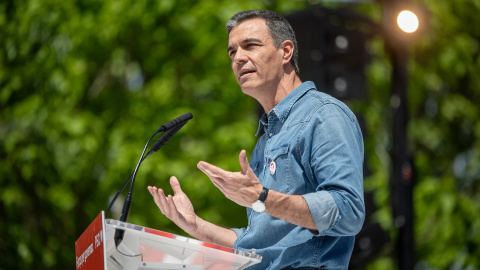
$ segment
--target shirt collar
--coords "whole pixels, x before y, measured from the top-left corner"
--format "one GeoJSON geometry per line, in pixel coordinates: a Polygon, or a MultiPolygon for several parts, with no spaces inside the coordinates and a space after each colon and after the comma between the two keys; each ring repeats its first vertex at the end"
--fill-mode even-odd
{"type": "MultiPolygon", "coordinates": [[[[274,113],[281,122],[284,123],[288,116],[293,105],[308,91],[315,88],[314,83],[310,81],[306,81],[300,85],[285,97],[272,109],[270,113],[274,113]]],[[[259,126],[257,130],[256,137],[263,127],[267,126],[268,121],[268,117],[265,112],[259,120],[259,126]]]]}

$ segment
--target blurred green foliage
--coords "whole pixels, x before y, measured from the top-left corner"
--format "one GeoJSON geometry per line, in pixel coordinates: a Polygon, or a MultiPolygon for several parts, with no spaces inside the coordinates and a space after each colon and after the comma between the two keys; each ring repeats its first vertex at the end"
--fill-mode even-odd
{"type": "MultiPolygon", "coordinates": [[[[195,117],[161,150],[144,162],[137,176],[129,222],[180,234],[185,234],[160,214],[145,186],[153,185],[169,190],[168,177],[176,175],[201,217],[229,228],[246,225],[244,209],[227,200],[196,167],[197,161],[204,160],[228,170],[239,170],[238,153],[245,148],[249,154],[255,143],[259,108],[255,101],[241,92],[231,71],[226,49],[227,39],[223,24],[236,12],[247,9],[268,8],[284,14],[306,7],[309,3],[300,1],[252,1],[94,0],[72,1],[46,0],[2,0],[0,4],[0,226],[0,269],[72,269],[75,263],[74,242],[98,213],[106,209],[111,199],[133,170],[146,140],[161,124],[190,110],[195,117]]],[[[480,69],[479,50],[480,30],[480,1],[425,1],[420,2],[428,11],[428,30],[412,42],[410,50],[410,120],[408,133],[418,176],[414,195],[417,269],[480,269],[480,183],[480,110],[477,104],[480,99],[480,69]]],[[[367,102],[350,104],[356,111],[364,115],[367,125],[366,150],[368,165],[372,173],[365,181],[366,190],[374,191],[378,210],[372,218],[394,237],[395,229],[391,220],[389,177],[391,140],[390,67],[381,39],[377,38],[370,44],[374,58],[369,68],[369,96],[367,102]]],[[[366,269],[392,269],[395,264],[393,245],[387,247],[366,269]]],[[[381,13],[376,2],[360,6],[359,10],[377,20],[381,13]]],[[[118,218],[121,198],[109,218],[118,218]]]]}

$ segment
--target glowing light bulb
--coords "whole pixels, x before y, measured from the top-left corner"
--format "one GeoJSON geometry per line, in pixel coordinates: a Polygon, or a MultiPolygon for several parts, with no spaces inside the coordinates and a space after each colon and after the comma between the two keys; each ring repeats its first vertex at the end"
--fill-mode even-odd
{"type": "Polygon", "coordinates": [[[416,15],[412,12],[407,10],[402,10],[399,14],[397,18],[397,23],[401,30],[408,33],[412,33],[416,31],[418,29],[419,25],[419,21],[416,15]]]}

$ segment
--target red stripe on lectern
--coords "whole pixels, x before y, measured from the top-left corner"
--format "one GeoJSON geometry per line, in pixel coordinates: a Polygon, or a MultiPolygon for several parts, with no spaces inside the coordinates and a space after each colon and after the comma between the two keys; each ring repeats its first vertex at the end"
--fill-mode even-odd
{"type": "Polygon", "coordinates": [[[235,250],[231,248],[226,247],[212,244],[210,243],[202,242],[202,246],[210,248],[214,248],[215,249],[224,251],[232,253],[234,253],[235,250]]]}
{"type": "MultiPolygon", "coordinates": [[[[215,249],[220,250],[231,253],[235,253],[235,251],[234,249],[222,246],[204,242],[201,243],[202,246],[215,249]]],[[[161,236],[173,239],[175,238],[175,235],[173,234],[168,233],[156,230],[151,229],[149,228],[145,228],[145,232],[161,236]]]]}
{"type": "Polygon", "coordinates": [[[172,234],[160,231],[147,228],[145,228],[145,232],[161,236],[169,238],[174,239],[174,235],[172,234]]]}

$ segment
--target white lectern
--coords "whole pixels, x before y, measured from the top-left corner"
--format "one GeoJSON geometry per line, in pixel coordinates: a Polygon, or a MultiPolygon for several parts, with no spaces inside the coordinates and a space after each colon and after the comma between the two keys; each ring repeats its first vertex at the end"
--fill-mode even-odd
{"type": "Polygon", "coordinates": [[[242,269],[260,262],[262,258],[252,250],[246,252],[199,241],[194,239],[115,220],[105,220],[103,210],[76,242],[76,269],[106,269],[110,270],[127,269],[198,270],[231,270],[242,269]],[[116,229],[125,230],[124,238],[119,246],[115,248],[114,235],[116,229]]]}

